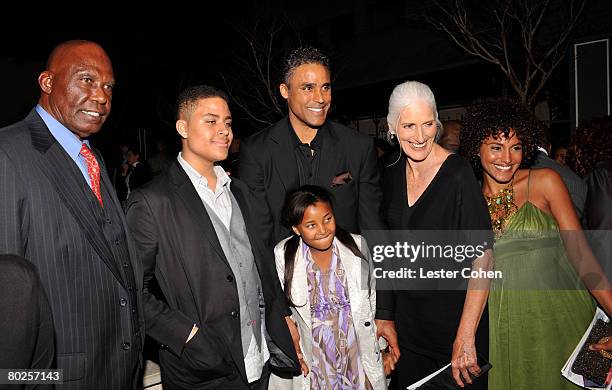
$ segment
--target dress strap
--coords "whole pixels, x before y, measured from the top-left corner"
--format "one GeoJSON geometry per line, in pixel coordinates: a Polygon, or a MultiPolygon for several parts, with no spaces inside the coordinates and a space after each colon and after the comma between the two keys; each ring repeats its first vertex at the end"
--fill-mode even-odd
{"type": "Polygon", "coordinates": [[[529,169],[528,174],[527,192],[527,196],[526,201],[529,201],[529,193],[531,170],[532,169],[529,169]]]}

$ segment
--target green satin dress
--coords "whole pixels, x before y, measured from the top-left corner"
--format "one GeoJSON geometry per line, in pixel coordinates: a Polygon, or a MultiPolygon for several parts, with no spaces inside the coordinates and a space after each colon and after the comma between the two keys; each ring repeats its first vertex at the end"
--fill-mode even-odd
{"type": "Polygon", "coordinates": [[[510,219],[503,234],[494,245],[495,269],[503,272],[503,278],[493,280],[489,300],[490,330],[490,360],[493,366],[489,374],[489,390],[520,390],[532,389],[553,390],[578,388],[561,376],[560,371],[591,321],[595,308],[593,299],[581,283],[568,259],[554,218],[527,201],[510,219]]]}

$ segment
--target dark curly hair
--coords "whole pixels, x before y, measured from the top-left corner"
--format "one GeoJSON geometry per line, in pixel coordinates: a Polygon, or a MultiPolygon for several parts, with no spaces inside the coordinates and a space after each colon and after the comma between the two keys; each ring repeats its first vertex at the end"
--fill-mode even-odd
{"type": "Polygon", "coordinates": [[[575,131],[571,138],[566,161],[567,165],[575,172],[582,177],[586,176],[598,164],[605,161],[612,160],[612,115],[587,121],[583,121],[575,131]]]}
{"type": "Polygon", "coordinates": [[[329,70],[330,68],[330,59],[318,49],[310,46],[302,46],[290,52],[284,60],[282,72],[283,76],[283,83],[289,85],[289,81],[295,69],[301,65],[310,64],[318,64],[323,66],[329,70]]]}
{"type": "Polygon", "coordinates": [[[460,154],[469,160],[478,178],[482,178],[482,168],[479,155],[481,145],[490,135],[497,139],[501,136],[507,137],[511,131],[514,131],[517,137],[522,143],[523,156],[520,168],[530,167],[533,163],[538,146],[544,138],[543,125],[518,101],[505,98],[478,100],[469,106],[463,120],[463,127],[460,133],[460,154]]]}

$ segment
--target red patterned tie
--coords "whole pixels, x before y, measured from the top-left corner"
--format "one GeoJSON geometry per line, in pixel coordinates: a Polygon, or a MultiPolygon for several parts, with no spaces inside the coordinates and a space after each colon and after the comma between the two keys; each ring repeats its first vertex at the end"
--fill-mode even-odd
{"type": "Polygon", "coordinates": [[[103,206],[103,202],[101,194],[100,183],[100,172],[99,165],[95,156],[93,153],[85,143],[83,143],[81,148],[80,153],[85,159],[87,167],[88,174],[90,178],[92,190],[102,206],[103,206]]]}

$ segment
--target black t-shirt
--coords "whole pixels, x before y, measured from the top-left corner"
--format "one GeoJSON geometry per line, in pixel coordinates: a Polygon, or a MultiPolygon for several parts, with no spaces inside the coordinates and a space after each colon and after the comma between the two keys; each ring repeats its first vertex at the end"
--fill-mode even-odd
{"type": "MultiPolygon", "coordinates": [[[[456,154],[451,154],[444,162],[428,187],[412,206],[408,207],[406,180],[406,161],[404,156],[394,165],[385,170],[383,193],[383,215],[389,228],[393,230],[435,230],[480,231],[480,240],[485,234],[488,247],[492,247],[493,239],[487,207],[479,185],[468,162],[456,154]]],[[[422,291],[397,291],[387,293],[383,292],[378,302],[378,318],[387,318],[395,320],[400,346],[439,359],[449,359],[452,351],[452,345],[461,316],[465,299],[465,291],[439,291],[434,290],[422,291]]],[[[488,318],[486,310],[481,320],[476,340],[478,352],[488,355],[488,318]]]]}

